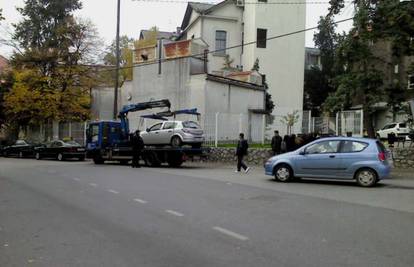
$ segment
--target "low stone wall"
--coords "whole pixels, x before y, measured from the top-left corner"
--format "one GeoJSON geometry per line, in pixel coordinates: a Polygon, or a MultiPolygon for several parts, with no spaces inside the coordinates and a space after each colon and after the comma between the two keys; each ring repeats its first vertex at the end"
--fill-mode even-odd
{"type": "MultiPolygon", "coordinates": [[[[392,151],[393,164],[394,168],[399,169],[414,169],[414,147],[409,148],[407,147],[405,148],[394,148],[392,151]]],[[[205,160],[212,162],[231,163],[236,163],[235,148],[212,148],[205,160]]],[[[247,157],[245,157],[245,162],[252,165],[258,165],[262,166],[268,158],[269,159],[272,155],[272,150],[268,149],[249,148],[249,152],[247,157]]]]}
{"type": "MultiPolygon", "coordinates": [[[[237,159],[235,155],[236,149],[234,148],[211,148],[210,152],[206,158],[207,161],[216,162],[220,162],[227,163],[236,162],[237,159]]],[[[272,152],[270,149],[266,149],[250,148],[247,155],[244,160],[247,164],[258,165],[263,165],[266,160],[272,156],[272,152]]]]}
{"type": "Polygon", "coordinates": [[[402,169],[414,169],[414,147],[410,148],[396,148],[392,149],[393,163],[395,168],[402,169]]]}

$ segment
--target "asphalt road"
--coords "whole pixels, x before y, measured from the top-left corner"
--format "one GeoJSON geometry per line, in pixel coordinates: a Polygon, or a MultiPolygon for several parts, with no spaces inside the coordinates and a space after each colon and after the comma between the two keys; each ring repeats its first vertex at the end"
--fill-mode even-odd
{"type": "Polygon", "coordinates": [[[304,182],[285,185],[271,181],[257,170],[248,175],[236,176],[228,167],[215,170],[213,166],[178,169],[133,169],[127,166],[109,165],[94,165],[88,162],[63,162],[0,158],[0,266],[357,266],[414,266],[414,215],[408,203],[412,198],[414,191],[412,180],[400,178],[373,189],[366,189],[343,183],[304,182]],[[378,203],[374,203],[376,194],[378,203]]]}

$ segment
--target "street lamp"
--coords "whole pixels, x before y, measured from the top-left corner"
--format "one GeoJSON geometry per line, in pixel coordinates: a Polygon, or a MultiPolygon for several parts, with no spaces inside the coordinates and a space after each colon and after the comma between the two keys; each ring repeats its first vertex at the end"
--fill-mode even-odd
{"type": "Polygon", "coordinates": [[[120,0],[118,0],[117,3],[117,19],[116,40],[116,70],[115,79],[114,100],[113,117],[115,121],[117,119],[118,109],[118,95],[119,79],[120,59],[120,51],[119,46],[120,46],[119,42],[120,34],[120,0]]]}

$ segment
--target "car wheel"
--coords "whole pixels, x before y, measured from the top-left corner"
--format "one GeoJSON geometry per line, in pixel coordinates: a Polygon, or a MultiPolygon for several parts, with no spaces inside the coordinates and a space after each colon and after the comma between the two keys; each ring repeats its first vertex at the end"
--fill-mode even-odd
{"type": "Polygon", "coordinates": [[[41,156],[39,152],[36,152],[35,156],[36,160],[40,160],[41,158],[41,156]]]}
{"type": "Polygon", "coordinates": [[[178,136],[174,136],[173,138],[172,136],[171,143],[172,147],[181,147],[182,143],[182,141],[180,137],[178,136]]]}
{"type": "Polygon", "coordinates": [[[19,152],[18,156],[19,158],[23,158],[24,157],[23,152],[19,152]]]}
{"type": "Polygon", "coordinates": [[[375,171],[369,168],[364,168],[359,170],[358,170],[355,176],[355,178],[358,184],[363,187],[371,187],[375,185],[377,183],[378,179],[377,175],[375,171]]]}
{"type": "Polygon", "coordinates": [[[64,154],[60,153],[57,155],[57,159],[60,161],[63,161],[64,159],[63,155],[64,154]]]}
{"type": "Polygon", "coordinates": [[[293,174],[292,170],[289,166],[285,164],[281,164],[281,165],[276,166],[274,170],[275,179],[280,182],[288,182],[292,180],[293,176],[293,174]]]}

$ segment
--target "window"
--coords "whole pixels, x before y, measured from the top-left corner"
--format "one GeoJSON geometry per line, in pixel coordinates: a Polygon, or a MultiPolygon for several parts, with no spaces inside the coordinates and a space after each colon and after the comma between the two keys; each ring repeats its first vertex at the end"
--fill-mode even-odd
{"type": "Polygon", "coordinates": [[[225,55],[226,53],[225,48],[226,50],[226,43],[227,35],[226,31],[219,30],[215,32],[217,33],[216,34],[215,38],[216,42],[215,48],[216,50],[215,54],[218,55],[225,55]]]}
{"type": "Polygon", "coordinates": [[[334,140],[331,140],[327,141],[322,141],[312,145],[306,148],[305,153],[308,154],[315,154],[332,153],[336,153],[338,150],[338,146],[339,148],[340,141],[334,140]]]}
{"type": "Polygon", "coordinates": [[[267,2],[267,0],[258,0],[258,2],[268,3],[267,2]]]}
{"type": "Polygon", "coordinates": [[[175,129],[176,127],[176,123],[174,122],[165,122],[163,128],[164,129],[175,129]]]}
{"type": "Polygon", "coordinates": [[[156,131],[161,129],[162,123],[159,123],[154,125],[148,130],[151,131],[156,131]]]}
{"type": "Polygon", "coordinates": [[[407,128],[406,123],[399,123],[399,126],[397,127],[402,128],[406,128],[406,126],[407,128]]]}
{"type": "Polygon", "coordinates": [[[267,34],[267,29],[262,29],[258,28],[257,31],[257,38],[256,43],[258,48],[266,48],[267,34]]]}
{"type": "Polygon", "coordinates": [[[408,78],[408,89],[414,89],[414,75],[409,75],[408,78]]]}
{"type": "Polygon", "coordinates": [[[182,123],[184,128],[199,129],[200,129],[200,127],[196,122],[192,121],[185,121],[182,123]]]}
{"type": "Polygon", "coordinates": [[[391,129],[395,127],[397,125],[395,124],[388,124],[387,126],[386,124],[382,130],[391,129]]]}
{"type": "Polygon", "coordinates": [[[364,150],[368,145],[369,144],[361,142],[353,141],[344,141],[340,152],[345,153],[360,152],[364,150]]]}

